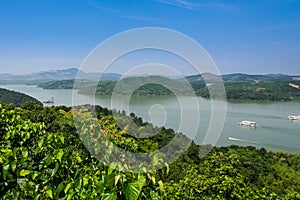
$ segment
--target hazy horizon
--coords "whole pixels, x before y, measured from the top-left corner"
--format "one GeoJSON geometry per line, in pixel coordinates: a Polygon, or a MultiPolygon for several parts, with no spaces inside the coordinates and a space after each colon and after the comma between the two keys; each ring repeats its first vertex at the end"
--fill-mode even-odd
{"type": "MultiPolygon", "coordinates": [[[[86,73],[90,73],[83,70],[82,70],[78,67],[72,67],[68,68],[55,68],[47,70],[34,71],[30,72],[22,73],[18,74],[12,73],[3,72],[5,73],[0,72],[0,76],[2,74],[19,75],[26,75],[30,74],[39,73],[55,71],[63,70],[76,69],[80,70],[86,73]]],[[[256,73],[238,72],[234,72],[230,73],[225,73],[220,75],[240,74],[255,75],[281,75],[296,76],[300,76],[300,74],[293,74],[275,73],[270,73],[272,72],[266,73],[256,73]]],[[[116,72],[108,72],[110,71],[104,73],[109,74],[113,74],[124,75],[124,74],[116,72]]],[[[133,74],[133,76],[138,75],[154,75],[156,74],[147,73],[143,73],[145,74],[133,74]]],[[[194,74],[186,74],[181,76],[188,76],[199,75],[196,73],[194,74]]],[[[210,73],[208,72],[204,72],[200,74],[210,73]]],[[[90,72],[93,73],[98,73],[96,72],[90,72]]],[[[162,74],[158,74],[156,75],[161,75],[162,74]]]]}

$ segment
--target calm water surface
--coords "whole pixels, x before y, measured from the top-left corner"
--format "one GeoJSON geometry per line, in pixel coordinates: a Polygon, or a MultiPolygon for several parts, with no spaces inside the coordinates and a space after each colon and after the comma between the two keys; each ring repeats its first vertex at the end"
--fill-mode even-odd
{"type": "MultiPolygon", "coordinates": [[[[272,103],[227,103],[227,109],[224,127],[217,141],[217,146],[222,146],[235,144],[247,146],[248,145],[259,147],[264,147],[271,150],[277,150],[295,152],[300,152],[300,122],[287,121],[287,116],[292,114],[296,115],[300,115],[300,102],[274,102],[272,103]],[[249,120],[256,121],[259,125],[256,129],[238,126],[238,122],[244,120],[249,120]],[[229,137],[235,139],[230,141],[229,137]]],[[[147,121],[152,122],[157,125],[161,125],[178,130],[181,120],[181,112],[180,105],[176,97],[172,96],[141,96],[130,99],[129,107],[129,111],[134,113],[147,121]]],[[[46,90],[35,86],[19,85],[4,85],[0,87],[25,93],[41,101],[45,101],[53,97],[55,101],[55,105],[61,105],[72,106],[72,96],[73,90],[46,90]]],[[[200,117],[199,128],[195,139],[195,143],[202,144],[210,121],[211,113],[211,106],[210,101],[197,96],[200,109],[200,117]]],[[[97,96],[77,95],[77,99],[73,102],[77,104],[95,103],[104,107],[112,108],[110,97],[102,96],[97,96]]],[[[120,96],[114,104],[114,107],[119,110],[126,110],[127,103],[126,98],[120,96]]],[[[191,114],[197,109],[193,108],[193,104],[189,104],[193,97],[184,97],[183,100],[187,106],[183,107],[191,114]]],[[[189,127],[192,131],[195,128],[192,119],[185,119],[183,123],[187,124],[185,134],[190,136],[189,127]]]]}

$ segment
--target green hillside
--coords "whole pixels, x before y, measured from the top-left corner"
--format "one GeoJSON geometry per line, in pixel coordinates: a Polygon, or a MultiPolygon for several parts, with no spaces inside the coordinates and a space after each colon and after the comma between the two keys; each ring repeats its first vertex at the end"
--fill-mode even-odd
{"type": "Polygon", "coordinates": [[[18,107],[24,103],[27,102],[33,102],[37,104],[42,105],[42,103],[36,99],[32,97],[22,93],[0,88],[0,102],[3,104],[12,104],[17,107],[18,107]]]}
{"type": "MultiPolygon", "coordinates": [[[[133,94],[136,95],[174,95],[173,89],[175,88],[176,93],[182,95],[191,95],[193,89],[196,95],[206,98],[210,97],[209,91],[210,87],[215,87],[216,75],[208,74],[203,74],[205,77],[205,82],[201,75],[190,76],[183,79],[172,79],[164,77],[155,76],[135,77],[124,78],[118,81],[103,81],[97,82],[82,80],[78,80],[75,87],[78,89],[80,94],[101,95],[112,95],[110,94],[129,95],[133,94]],[[187,80],[191,87],[192,88],[188,88],[183,80],[187,80]],[[117,83],[119,87],[115,87],[117,83]]],[[[268,75],[231,74],[222,76],[224,83],[227,100],[242,100],[265,101],[281,101],[300,100],[300,84],[299,77],[294,77],[286,75],[278,75],[274,74],[268,75]]],[[[54,81],[39,85],[45,89],[69,89],[74,87],[74,80],[67,80],[63,81],[54,81]]]]}
{"type": "Polygon", "coordinates": [[[180,152],[180,148],[190,140],[180,133],[177,138],[172,129],[154,127],[132,113],[128,116],[123,112],[112,111],[98,106],[92,107],[88,105],[73,108],[61,106],[57,107],[43,107],[39,105],[28,103],[19,109],[5,108],[0,105],[0,199],[124,199],[128,200],[143,199],[272,199],[300,199],[300,154],[269,152],[262,148],[232,146],[228,147],[214,147],[210,152],[211,146],[202,146],[192,143],[186,152],[180,152]],[[161,154],[151,157],[150,164],[145,161],[139,163],[135,171],[130,171],[137,162],[134,158],[126,156],[119,149],[139,154],[155,152],[168,144],[172,140],[176,140],[175,146],[167,147],[161,154]],[[174,163],[165,163],[167,155],[173,155],[178,153],[179,157],[174,163]],[[157,133],[150,137],[139,140],[138,134],[157,133]],[[108,160],[115,157],[120,158],[113,163],[109,163],[108,160]],[[90,114],[88,110],[95,110],[95,115],[90,114]],[[160,169],[156,169],[157,166],[165,166],[160,169]],[[73,124],[75,119],[77,125],[73,124]],[[80,130],[80,135],[76,130],[80,130]],[[101,126],[101,130],[97,126],[101,126]]]}

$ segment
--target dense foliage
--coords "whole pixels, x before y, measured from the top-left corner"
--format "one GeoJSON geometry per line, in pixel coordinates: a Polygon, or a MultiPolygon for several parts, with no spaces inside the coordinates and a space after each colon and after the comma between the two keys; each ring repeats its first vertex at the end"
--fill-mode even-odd
{"type": "Polygon", "coordinates": [[[39,84],[38,86],[43,88],[46,89],[73,89],[75,80],[73,79],[69,80],[65,80],[57,81],[51,81],[44,83],[39,84]]]}
{"type": "MultiPolygon", "coordinates": [[[[160,199],[300,199],[300,155],[296,154],[276,152],[269,152],[264,149],[257,149],[253,147],[241,147],[237,146],[213,148],[208,155],[198,153],[211,150],[211,146],[200,146],[193,143],[183,155],[173,163],[166,164],[163,160],[157,160],[152,163],[154,170],[139,172],[122,171],[122,169],[131,167],[130,162],[118,163],[105,164],[105,159],[100,161],[94,157],[110,149],[93,148],[102,142],[98,140],[104,135],[116,146],[131,152],[152,152],[169,143],[174,137],[174,131],[170,129],[155,127],[131,113],[129,117],[123,112],[112,111],[99,106],[95,107],[96,116],[92,116],[87,111],[93,108],[88,105],[76,109],[62,106],[56,107],[44,107],[31,103],[27,103],[16,109],[10,106],[0,106],[0,198],[5,199],[160,199]],[[86,122],[79,126],[86,136],[87,140],[78,136],[74,121],[86,122]],[[158,133],[150,138],[139,139],[138,134],[158,133]],[[102,132],[96,132],[92,127],[95,123],[100,125],[102,132]],[[159,163],[164,163],[165,167],[155,171],[155,166],[159,163]],[[74,119],[74,112],[82,112],[80,118],[74,119]],[[89,141],[95,145],[83,146],[89,141]]],[[[179,139],[179,144],[188,139],[182,135],[179,139]]],[[[169,153],[175,153],[174,149],[169,153]]]]}
{"type": "Polygon", "coordinates": [[[293,84],[296,86],[300,85],[300,81],[291,81],[289,82],[234,82],[225,82],[226,93],[228,99],[240,99],[259,100],[282,101],[286,101],[300,98],[300,88],[296,88],[289,85],[293,84]]]}
{"type": "Polygon", "coordinates": [[[12,104],[17,107],[18,107],[22,104],[29,101],[37,104],[42,105],[42,103],[36,99],[32,97],[22,93],[0,88],[0,102],[3,104],[12,104]]]}

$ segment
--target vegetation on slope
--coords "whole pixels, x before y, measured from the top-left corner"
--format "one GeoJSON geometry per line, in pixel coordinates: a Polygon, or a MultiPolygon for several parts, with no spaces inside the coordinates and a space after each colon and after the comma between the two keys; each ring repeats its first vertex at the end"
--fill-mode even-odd
{"type": "MultiPolygon", "coordinates": [[[[100,139],[104,136],[110,140],[116,147],[133,152],[152,152],[166,145],[174,138],[175,134],[172,129],[154,127],[133,114],[126,116],[124,112],[118,112],[95,106],[95,116],[91,116],[87,111],[94,108],[88,105],[75,110],[65,106],[53,107],[44,107],[31,103],[26,103],[16,110],[10,106],[0,106],[0,170],[0,198],[5,199],[143,199],[300,199],[300,155],[280,152],[268,152],[264,149],[256,149],[252,147],[240,147],[236,146],[215,148],[206,156],[200,158],[199,151],[202,147],[202,152],[211,148],[210,146],[200,146],[193,143],[185,153],[173,163],[159,170],[155,170],[155,166],[160,163],[164,163],[163,159],[156,160],[151,164],[154,170],[141,172],[122,171],[122,166],[130,169],[132,165],[126,159],[117,163],[107,164],[95,158],[102,155],[104,151],[109,151],[115,147],[103,148],[102,144],[100,139]],[[74,121],[75,119],[77,123],[86,122],[79,126],[85,136],[80,139],[74,121]],[[137,136],[149,133],[158,133],[152,137],[141,139],[137,136]],[[79,118],[74,119],[73,112],[82,112],[79,118]],[[100,125],[102,131],[94,131],[95,123],[100,125]],[[90,141],[89,150],[83,145],[90,141]]],[[[179,138],[178,144],[188,139],[182,134],[179,138]]],[[[175,153],[175,148],[169,153],[175,153]]],[[[109,157],[114,154],[105,154],[109,157]]]]}
{"type": "MultiPolygon", "coordinates": [[[[97,83],[90,81],[77,81],[75,88],[79,90],[79,93],[84,94],[109,95],[116,94],[131,95],[132,93],[135,95],[172,95],[176,94],[185,95],[191,95],[193,89],[196,95],[206,98],[210,97],[209,89],[215,86],[215,76],[211,75],[207,76],[206,83],[200,74],[195,76],[186,77],[186,79],[192,88],[187,87],[184,83],[182,79],[171,79],[163,77],[157,77],[153,76],[145,77],[132,77],[123,79],[119,81],[101,81],[97,83]],[[175,90],[171,88],[176,88],[175,90]]],[[[294,80],[293,77],[285,75],[258,75],[236,74],[231,75],[224,75],[223,77],[226,95],[227,99],[232,100],[246,100],[269,101],[287,101],[300,99],[300,80],[294,80]]],[[[64,81],[54,81],[39,85],[45,89],[68,89],[73,88],[74,80],[68,80],[64,81]]]]}
{"type": "Polygon", "coordinates": [[[259,100],[282,101],[286,101],[300,98],[300,89],[295,88],[290,86],[291,82],[293,84],[300,85],[300,81],[280,82],[260,82],[256,83],[250,82],[232,82],[228,81],[230,82],[225,82],[226,93],[228,99],[240,99],[259,100]]]}
{"type": "Polygon", "coordinates": [[[0,88],[0,102],[3,104],[12,104],[17,107],[18,107],[22,104],[29,101],[37,104],[42,105],[42,103],[36,99],[32,97],[22,93],[0,88]]]}

